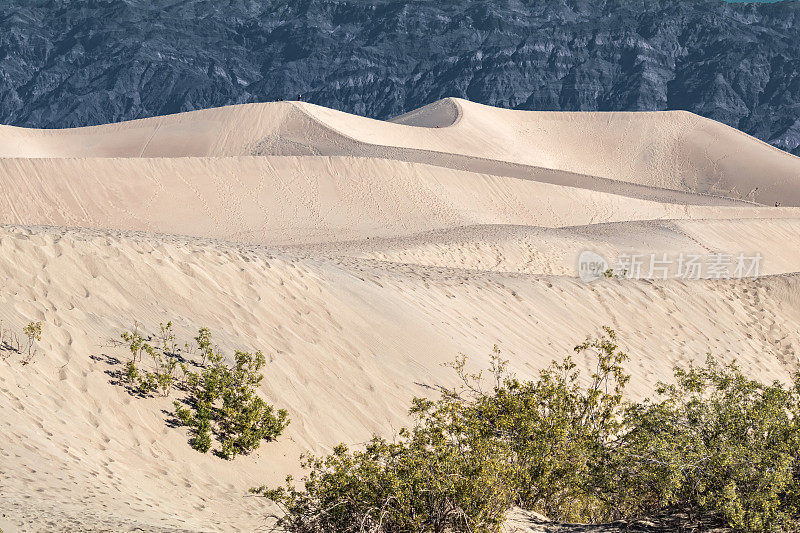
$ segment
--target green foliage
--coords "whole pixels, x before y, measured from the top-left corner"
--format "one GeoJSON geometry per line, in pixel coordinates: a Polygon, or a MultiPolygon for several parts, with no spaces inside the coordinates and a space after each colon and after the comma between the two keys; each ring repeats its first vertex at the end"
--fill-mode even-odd
{"type": "Polygon", "coordinates": [[[188,397],[185,402],[188,408],[179,402],[175,402],[176,416],[184,425],[191,427],[194,435],[190,443],[194,448],[204,453],[212,447],[212,434],[216,436],[220,443],[219,455],[232,460],[236,455],[248,453],[258,448],[262,440],[272,441],[283,432],[289,422],[286,411],[282,409],[276,411],[256,394],[256,389],[263,378],[261,370],[265,364],[265,358],[261,352],[252,353],[239,351],[235,352],[235,364],[232,368],[224,364],[222,357],[212,349],[209,330],[200,330],[197,340],[203,359],[209,361],[211,365],[198,372],[186,372],[188,397]]]}
{"type": "Polygon", "coordinates": [[[721,366],[709,355],[703,367],[693,365],[675,371],[676,384],[659,384],[660,401],[629,405],[625,414],[626,431],[616,445],[612,465],[616,476],[610,485],[614,499],[630,513],[640,513],[654,507],[679,507],[695,514],[713,512],[738,531],[796,531],[800,512],[800,376],[792,389],[776,382],[766,385],[746,377],[735,364],[721,366]]]}
{"type": "Polygon", "coordinates": [[[129,385],[137,392],[143,395],[148,395],[160,392],[162,396],[168,396],[178,380],[176,372],[179,367],[183,368],[180,361],[171,322],[160,324],[160,346],[150,344],[150,340],[138,333],[138,326],[131,332],[122,332],[121,337],[127,344],[133,358],[126,363],[125,378],[129,385]],[[139,370],[136,366],[137,357],[141,363],[144,354],[148,354],[152,361],[153,370],[139,370]]]}
{"type": "Polygon", "coordinates": [[[138,383],[139,377],[139,373],[135,363],[133,360],[129,360],[125,366],[125,380],[130,386],[134,386],[138,383]]]}
{"type": "Polygon", "coordinates": [[[27,324],[23,330],[23,332],[28,338],[32,342],[41,340],[42,326],[42,322],[34,322],[32,321],[27,324]]]}
{"type": "Polygon", "coordinates": [[[132,356],[132,360],[135,364],[137,357],[141,362],[142,356],[142,352],[146,343],[144,338],[138,333],[138,324],[136,324],[133,332],[125,332],[121,334],[121,338],[127,343],[132,356]]]}
{"type": "Polygon", "coordinates": [[[34,343],[36,341],[40,341],[42,332],[42,322],[38,322],[30,321],[23,329],[23,334],[28,338],[27,355],[27,359],[23,360],[23,364],[28,364],[35,354],[34,343]]]}
{"type": "Polygon", "coordinates": [[[202,327],[195,338],[201,361],[193,364],[199,370],[191,370],[179,353],[171,321],[161,325],[155,343],[138,333],[138,328],[121,335],[132,355],[125,365],[124,380],[133,391],[144,396],[159,392],[166,397],[177,386],[187,395],[174,403],[176,417],[179,423],[190,428],[192,435],[190,443],[193,448],[204,453],[211,449],[215,439],[219,442],[218,456],[233,460],[236,455],[249,453],[259,447],[263,440],[271,441],[278,437],[289,424],[288,413],[282,409],[276,410],[260,398],[256,391],[263,379],[262,370],[266,362],[264,356],[260,351],[253,353],[236,351],[233,366],[229,366],[212,342],[211,331],[202,327]],[[137,359],[141,364],[144,353],[150,356],[153,370],[142,370],[137,365],[137,359]],[[183,377],[176,375],[179,368],[183,377]]]}
{"type": "Polygon", "coordinates": [[[464,371],[464,359],[459,359],[454,366],[463,383],[462,390],[443,395],[436,409],[453,409],[455,403],[480,439],[499,440],[509,452],[515,468],[513,475],[517,504],[559,520],[593,522],[609,517],[613,512],[593,488],[592,479],[600,473],[600,467],[607,453],[606,444],[620,430],[619,409],[622,404],[624,387],[629,379],[621,365],[628,357],[617,348],[615,332],[607,327],[602,338],[585,342],[575,348],[576,354],[590,357],[595,363],[588,385],[581,386],[576,362],[570,355],[542,370],[537,381],[521,381],[505,373],[506,362],[499,359],[499,352],[494,352],[491,369],[494,376],[494,389],[489,393],[480,388],[481,375],[467,375],[464,371]]]}
{"type": "Polygon", "coordinates": [[[616,272],[613,268],[609,268],[602,273],[603,277],[611,279],[611,278],[620,279],[627,277],[627,269],[623,269],[622,271],[616,272]]]}
{"type": "Polygon", "coordinates": [[[202,358],[201,364],[204,365],[208,362],[213,364],[217,364],[221,361],[221,357],[214,349],[211,337],[211,331],[207,328],[200,328],[198,335],[195,339],[202,358]]]}
{"type": "Polygon", "coordinates": [[[38,321],[30,321],[22,330],[23,334],[27,339],[27,346],[24,351],[20,338],[14,330],[4,328],[0,321],[0,358],[6,359],[10,353],[14,353],[22,355],[25,350],[27,352],[25,356],[21,361],[22,366],[30,363],[33,358],[37,353],[35,342],[41,341],[42,329],[42,322],[38,321]]]}
{"type": "Polygon", "coordinates": [[[250,490],[278,503],[283,511],[276,525],[289,531],[301,533],[409,532],[422,531],[445,532],[497,532],[512,501],[512,492],[508,483],[510,467],[504,460],[508,456],[497,449],[498,443],[488,439],[474,440],[472,435],[462,431],[461,420],[445,411],[429,409],[430,405],[421,401],[415,426],[410,430],[402,430],[397,441],[390,442],[374,436],[363,451],[352,452],[341,444],[327,457],[304,457],[303,467],[310,471],[304,480],[303,490],[296,488],[291,477],[287,477],[285,486],[273,489],[264,486],[250,490]]]}
{"type": "Polygon", "coordinates": [[[800,374],[791,388],[776,382],[768,386],[746,377],[736,365],[721,366],[710,356],[704,365],[675,369],[674,383],[657,385],[658,399],[634,403],[623,397],[629,378],[622,366],[628,358],[618,347],[614,331],[606,327],[602,336],[576,346],[574,354],[550,365],[532,381],[521,381],[510,374],[496,347],[490,363],[491,385],[486,389],[483,373],[468,374],[463,355],[451,365],[461,379],[461,387],[442,390],[439,400],[414,399],[411,409],[415,424],[392,443],[376,437],[361,451],[352,452],[340,444],[329,457],[307,457],[302,465],[308,471],[299,487],[289,476],[284,487],[251,490],[279,504],[278,526],[297,533],[341,532],[497,531],[505,512],[514,504],[546,514],[552,519],[595,523],[679,511],[693,518],[713,516],[740,532],[798,531],[800,520],[800,374]],[[580,365],[591,369],[586,376],[577,371],[580,365]]]}

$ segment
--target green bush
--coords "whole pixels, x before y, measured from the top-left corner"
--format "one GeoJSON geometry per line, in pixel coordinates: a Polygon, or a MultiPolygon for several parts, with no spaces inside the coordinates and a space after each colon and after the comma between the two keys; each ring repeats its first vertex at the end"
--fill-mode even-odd
{"type": "Polygon", "coordinates": [[[23,333],[27,338],[28,342],[27,347],[27,357],[22,362],[23,366],[29,364],[32,359],[36,354],[36,350],[34,347],[34,342],[41,340],[42,328],[42,322],[36,321],[30,321],[23,329],[23,333]]]}
{"type": "Polygon", "coordinates": [[[256,394],[256,388],[264,378],[260,372],[266,362],[262,352],[252,353],[237,351],[235,355],[235,366],[229,367],[223,363],[222,358],[210,348],[206,358],[211,366],[198,372],[186,372],[188,396],[184,402],[175,402],[176,416],[183,424],[192,428],[193,434],[191,444],[197,451],[206,452],[212,447],[212,434],[216,436],[221,445],[217,455],[230,459],[239,454],[245,454],[258,448],[262,440],[271,441],[281,434],[289,423],[286,410],[281,409],[276,411],[256,394]]]}
{"type": "Polygon", "coordinates": [[[23,332],[28,339],[28,348],[29,356],[31,350],[33,346],[34,341],[41,341],[42,326],[42,322],[37,322],[31,321],[23,328],[23,332]]]}
{"type": "Polygon", "coordinates": [[[363,451],[352,452],[341,444],[327,457],[306,457],[302,465],[309,470],[301,490],[297,489],[290,475],[284,487],[273,489],[262,487],[250,490],[277,503],[283,511],[276,526],[297,533],[443,531],[481,533],[498,531],[512,500],[511,488],[508,484],[510,465],[505,462],[508,456],[497,449],[497,443],[491,440],[473,440],[469,434],[461,431],[460,422],[440,410],[431,410],[425,405],[420,408],[417,423],[411,430],[402,430],[395,443],[374,437],[363,451]]]}
{"type": "Polygon", "coordinates": [[[580,374],[571,355],[542,370],[537,381],[521,381],[505,373],[506,364],[496,351],[492,359],[493,390],[487,393],[480,388],[480,375],[469,376],[464,371],[464,359],[458,360],[454,366],[463,383],[462,392],[445,394],[436,407],[452,409],[455,403],[479,438],[500,440],[511,455],[511,463],[515,465],[512,482],[516,489],[515,501],[522,507],[535,510],[556,520],[594,522],[613,517],[613,509],[597,491],[593,479],[602,474],[602,465],[609,451],[607,444],[621,430],[620,410],[624,388],[629,379],[621,365],[628,357],[617,348],[615,333],[607,327],[602,338],[585,342],[574,349],[579,356],[590,356],[596,365],[587,385],[580,386],[580,374]]]}
{"type": "Polygon", "coordinates": [[[151,345],[148,340],[138,333],[138,327],[131,332],[123,332],[120,337],[126,342],[133,358],[126,363],[125,378],[131,388],[142,395],[149,395],[158,391],[165,397],[169,395],[173,387],[178,381],[177,371],[180,367],[185,373],[186,369],[180,362],[171,321],[160,325],[160,345],[151,345]],[[136,366],[137,356],[141,363],[145,353],[151,356],[153,371],[141,370],[136,366]]]}
{"type": "Polygon", "coordinates": [[[296,533],[338,532],[497,531],[506,511],[515,504],[559,520],[595,523],[667,513],[687,514],[689,519],[712,517],[740,532],[797,531],[800,520],[800,375],[791,388],[778,382],[766,385],[746,377],[736,365],[721,366],[710,356],[703,365],[675,369],[674,384],[658,384],[656,401],[628,402],[623,395],[629,378],[622,367],[628,357],[618,348],[614,331],[604,327],[604,335],[575,347],[576,354],[592,364],[591,374],[582,378],[572,355],[547,367],[534,381],[522,381],[507,373],[507,364],[495,349],[490,368],[492,383],[487,389],[483,374],[467,374],[463,355],[452,365],[463,383],[456,389],[442,389],[439,400],[414,399],[411,409],[415,424],[391,443],[375,436],[363,451],[351,452],[342,444],[328,457],[309,457],[302,464],[308,472],[299,486],[289,477],[284,487],[252,489],[280,505],[279,526],[296,533]]]}
{"type": "Polygon", "coordinates": [[[160,325],[160,332],[154,344],[138,332],[138,328],[120,335],[131,353],[131,359],[125,364],[124,379],[131,391],[141,395],[150,395],[158,391],[166,398],[176,386],[187,394],[175,403],[175,418],[183,425],[190,427],[192,434],[190,442],[193,448],[204,453],[212,449],[215,437],[221,445],[215,453],[227,459],[233,459],[236,455],[248,453],[258,448],[263,440],[275,440],[289,424],[287,413],[284,409],[276,410],[257,395],[256,389],[263,379],[261,372],[265,364],[263,353],[235,352],[235,365],[227,366],[223,356],[214,348],[210,330],[201,327],[195,340],[202,361],[193,364],[199,370],[190,370],[190,365],[179,352],[171,321],[160,325]],[[152,370],[141,369],[136,363],[142,364],[144,354],[150,355],[152,370]]]}
{"type": "Polygon", "coordinates": [[[746,377],[735,364],[721,366],[710,355],[703,366],[692,365],[675,371],[676,384],[659,384],[658,392],[662,400],[629,405],[625,414],[625,433],[614,445],[610,471],[615,473],[609,484],[609,496],[630,514],[639,514],[661,508],[680,508],[694,515],[712,512],[738,531],[797,531],[800,515],[800,377],[791,388],[776,382],[766,385],[746,377]]]}
{"type": "MultiPolygon", "coordinates": [[[[21,365],[28,365],[37,353],[35,342],[40,341],[42,333],[42,322],[38,321],[31,321],[22,330],[23,334],[27,339],[26,355],[21,360],[21,365]]],[[[23,355],[22,344],[18,336],[13,330],[4,328],[0,321],[0,358],[5,359],[12,353],[23,355]]]]}

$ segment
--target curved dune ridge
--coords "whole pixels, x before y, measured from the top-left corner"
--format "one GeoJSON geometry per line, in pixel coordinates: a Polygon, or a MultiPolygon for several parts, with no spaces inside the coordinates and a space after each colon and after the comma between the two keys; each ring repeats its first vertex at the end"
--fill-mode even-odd
{"type": "Polygon", "coordinates": [[[769,204],[800,205],[800,159],[727,126],[686,112],[601,112],[591,113],[515,111],[490,107],[450,97],[387,122],[365,118],[301,102],[285,102],[239,105],[108,125],[64,130],[33,130],[4,126],[0,128],[0,158],[155,158],[325,155],[330,156],[370,157],[431,164],[501,175],[509,173],[507,162],[522,167],[512,176],[534,179],[543,169],[657,188],[694,193],[704,193],[769,204]],[[494,173],[491,162],[500,163],[494,173]]]}
{"type": "MultiPolygon", "coordinates": [[[[492,345],[498,344],[517,375],[528,378],[606,324],[615,328],[630,355],[631,391],[636,398],[651,395],[655,381],[669,378],[671,366],[711,352],[764,380],[787,379],[798,367],[800,336],[800,206],[800,160],[723,125],[686,113],[558,113],[503,110],[448,98],[383,123],[300,102],[241,105],[74,130],[0,129],[0,326],[19,335],[27,321],[42,320],[44,333],[30,365],[9,348],[0,349],[0,502],[2,531],[252,531],[264,526],[267,503],[246,495],[249,486],[279,483],[287,473],[297,474],[299,453],[329,451],[338,441],[358,445],[374,433],[388,436],[408,421],[406,410],[413,395],[431,395],[431,385],[455,386],[455,375],[442,365],[464,351],[472,371],[486,366],[492,345]],[[288,409],[293,421],[284,437],[232,462],[197,453],[186,444],[186,432],[164,424],[173,398],[134,399],[113,383],[114,361],[128,357],[113,341],[137,322],[147,334],[171,319],[183,341],[209,326],[223,350],[262,349],[269,359],[260,393],[271,403],[288,409]],[[628,253],[648,257],[760,255],[759,279],[694,279],[642,269],[637,276],[580,281],[577,262],[586,249],[612,260],[628,253]]],[[[537,527],[520,518],[520,531],[537,527]]]]}

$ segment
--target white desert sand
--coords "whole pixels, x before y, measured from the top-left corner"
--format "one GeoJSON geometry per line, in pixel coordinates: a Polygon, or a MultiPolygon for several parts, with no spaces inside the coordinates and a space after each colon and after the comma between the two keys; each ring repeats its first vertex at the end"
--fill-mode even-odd
{"type": "Polygon", "coordinates": [[[374,432],[389,436],[406,422],[409,400],[438,384],[453,385],[454,375],[441,365],[464,351],[475,369],[486,365],[492,345],[498,344],[518,375],[530,376],[605,324],[615,328],[631,357],[632,394],[649,396],[656,381],[669,378],[672,366],[711,352],[727,362],[735,357],[750,374],[764,380],[785,379],[798,368],[800,322],[800,208],[764,205],[800,206],[800,160],[727,127],[687,113],[536,113],[496,109],[448,98],[386,123],[302,103],[250,104],[74,130],[30,130],[0,126],[0,317],[3,327],[18,331],[31,319],[45,324],[38,355],[26,366],[18,354],[0,350],[0,527],[5,531],[253,531],[265,524],[266,502],[247,495],[247,488],[298,473],[298,455],[304,451],[325,452],[338,442],[362,443],[374,432]],[[172,399],[135,399],[109,381],[109,358],[126,356],[110,342],[138,321],[150,332],[169,319],[187,340],[202,326],[211,327],[223,349],[262,349],[270,358],[261,392],[271,403],[288,408],[293,422],[282,438],[232,462],[197,453],[186,444],[186,431],[164,425],[172,399]],[[643,279],[611,278],[584,283],[577,276],[577,256],[588,248],[610,258],[629,252],[665,254],[761,253],[760,279],[660,279],[643,271],[643,279]]]}

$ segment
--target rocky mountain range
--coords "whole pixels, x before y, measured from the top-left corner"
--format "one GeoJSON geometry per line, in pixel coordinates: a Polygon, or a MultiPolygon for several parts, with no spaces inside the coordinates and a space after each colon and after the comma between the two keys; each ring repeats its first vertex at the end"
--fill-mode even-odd
{"type": "Polygon", "coordinates": [[[383,120],[449,95],[492,105],[526,110],[651,110],[684,109],[729,124],[785,150],[800,154],[800,2],[730,3],[720,0],[369,0],[10,0],[0,3],[0,124],[48,128],[90,125],[231,104],[297,98],[383,120]]]}

